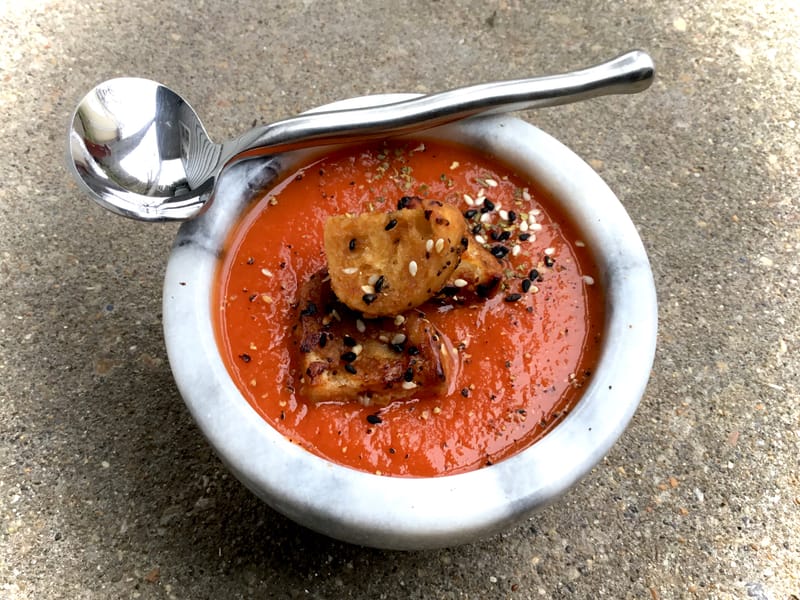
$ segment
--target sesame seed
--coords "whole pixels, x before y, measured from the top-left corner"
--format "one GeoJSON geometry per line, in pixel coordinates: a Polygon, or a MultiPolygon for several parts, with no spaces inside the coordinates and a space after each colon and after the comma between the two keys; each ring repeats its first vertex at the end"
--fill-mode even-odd
{"type": "Polygon", "coordinates": [[[453,284],[455,287],[462,288],[467,286],[468,282],[462,278],[458,278],[454,280],[453,284]]]}
{"type": "Polygon", "coordinates": [[[347,372],[354,375],[358,373],[357,372],[356,367],[349,363],[344,367],[347,372]]]}
{"type": "Polygon", "coordinates": [[[528,201],[532,200],[531,199],[531,196],[527,188],[524,188],[522,192],[522,196],[523,200],[528,201]]]}
{"type": "Polygon", "coordinates": [[[400,326],[398,325],[402,325],[405,321],[406,320],[404,316],[402,315],[397,315],[394,320],[395,325],[400,326]]]}
{"type": "Polygon", "coordinates": [[[463,198],[464,200],[468,206],[474,206],[475,204],[474,200],[473,199],[470,195],[464,193],[463,198]]]}
{"type": "Polygon", "coordinates": [[[520,254],[521,250],[521,246],[517,244],[516,244],[512,247],[511,252],[512,256],[517,256],[520,254]]]}
{"type": "Polygon", "coordinates": [[[356,267],[347,267],[342,269],[342,272],[346,275],[350,275],[354,274],[358,272],[358,268],[356,267]]]}
{"type": "Polygon", "coordinates": [[[551,256],[547,255],[544,258],[544,262],[545,266],[549,268],[553,267],[555,261],[551,256]]]}
{"type": "Polygon", "coordinates": [[[270,295],[266,294],[261,294],[261,299],[264,303],[268,304],[272,304],[273,303],[273,299],[270,295]]]}
{"type": "Polygon", "coordinates": [[[366,304],[368,305],[374,302],[377,298],[377,296],[373,293],[365,293],[362,297],[362,301],[366,304]]]}
{"type": "Polygon", "coordinates": [[[406,335],[401,333],[396,333],[391,340],[391,344],[393,345],[397,345],[402,344],[406,341],[406,335]]]}
{"type": "Polygon", "coordinates": [[[530,290],[532,283],[530,279],[523,279],[521,284],[521,288],[523,292],[527,293],[530,290]]]}
{"type": "Polygon", "coordinates": [[[354,251],[356,248],[356,238],[352,238],[349,242],[349,249],[350,251],[354,251]]]}
{"type": "Polygon", "coordinates": [[[450,170],[454,170],[458,168],[460,165],[461,164],[457,161],[453,161],[450,166],[450,170]]]}
{"type": "Polygon", "coordinates": [[[521,294],[517,293],[513,293],[506,296],[505,295],[504,301],[507,302],[515,302],[521,299],[521,294]]]}
{"type": "Polygon", "coordinates": [[[391,219],[387,224],[384,229],[388,231],[392,229],[396,226],[398,222],[397,219],[391,219]]]}
{"type": "Polygon", "coordinates": [[[588,275],[584,275],[583,278],[584,282],[588,285],[593,285],[595,281],[594,282],[594,278],[588,275]]]}
{"type": "Polygon", "coordinates": [[[345,346],[352,348],[357,345],[357,343],[355,339],[348,335],[344,335],[343,338],[343,342],[345,346]]]}
{"type": "Polygon", "coordinates": [[[261,268],[261,273],[267,277],[273,277],[273,273],[268,269],[264,268],[262,270],[261,268]]]}
{"type": "Polygon", "coordinates": [[[375,293],[375,289],[373,285],[361,285],[361,290],[366,294],[370,295],[374,295],[375,293]]]}
{"type": "Polygon", "coordinates": [[[467,219],[472,219],[478,212],[475,208],[465,211],[464,216],[467,219]]]}
{"type": "Polygon", "coordinates": [[[352,352],[359,356],[363,349],[363,346],[360,344],[356,344],[356,345],[352,347],[352,352]]]}
{"type": "Polygon", "coordinates": [[[475,235],[475,240],[478,244],[482,244],[480,245],[486,244],[486,239],[481,235],[475,235]]]}
{"type": "Polygon", "coordinates": [[[355,353],[351,351],[348,351],[343,353],[340,357],[342,361],[349,363],[355,361],[357,357],[355,353]]]}
{"type": "Polygon", "coordinates": [[[434,245],[434,241],[432,239],[428,239],[426,242],[426,252],[430,253],[433,249],[434,245]]]}
{"type": "Polygon", "coordinates": [[[576,240],[574,243],[576,247],[585,247],[585,243],[581,240],[576,240]]]}
{"type": "Polygon", "coordinates": [[[489,223],[491,219],[491,218],[488,212],[481,214],[480,221],[482,223],[489,223]]]}
{"type": "Polygon", "coordinates": [[[385,277],[382,275],[378,277],[378,278],[374,284],[374,286],[376,293],[379,293],[382,289],[385,284],[385,277]]]}
{"type": "Polygon", "coordinates": [[[435,247],[437,253],[441,253],[444,249],[445,245],[445,240],[442,238],[440,238],[436,240],[435,247]]]}
{"type": "Polygon", "coordinates": [[[537,280],[540,276],[540,272],[536,269],[532,269],[529,273],[528,275],[528,279],[533,282],[537,280]]]}
{"type": "Polygon", "coordinates": [[[409,367],[405,372],[403,377],[404,381],[408,382],[413,381],[414,373],[413,368],[409,367]]]}
{"type": "Polygon", "coordinates": [[[377,281],[378,281],[379,277],[377,274],[372,274],[368,279],[367,283],[374,286],[377,281]]]}
{"type": "Polygon", "coordinates": [[[527,232],[529,228],[529,226],[527,222],[525,221],[521,221],[519,225],[519,230],[522,232],[527,232]]]}
{"type": "Polygon", "coordinates": [[[485,202],[486,198],[483,190],[480,190],[478,195],[475,200],[475,207],[480,206],[485,202]]]}
{"type": "Polygon", "coordinates": [[[509,218],[509,215],[508,211],[504,210],[499,210],[498,213],[501,219],[506,220],[510,219],[509,218]]]}
{"type": "Polygon", "coordinates": [[[529,229],[532,231],[541,231],[544,227],[539,223],[534,222],[529,225],[529,229]]]}
{"type": "Polygon", "coordinates": [[[356,328],[360,333],[364,333],[366,329],[366,325],[365,324],[361,319],[357,319],[356,322],[356,328]]]}
{"type": "Polygon", "coordinates": [[[549,247],[544,250],[544,254],[547,256],[552,256],[555,252],[555,248],[551,247],[549,247]]]}
{"type": "Polygon", "coordinates": [[[409,390],[413,389],[417,387],[416,383],[412,381],[404,381],[402,384],[402,388],[405,390],[409,390]]]}
{"type": "Polygon", "coordinates": [[[411,260],[408,265],[408,270],[411,276],[416,276],[418,270],[418,266],[416,262],[417,261],[411,260]]]}
{"type": "Polygon", "coordinates": [[[509,250],[506,246],[500,245],[494,245],[490,250],[491,254],[498,258],[504,258],[508,254],[509,250]]]}
{"type": "Polygon", "coordinates": [[[383,422],[381,418],[378,414],[371,414],[366,417],[367,422],[374,425],[379,424],[383,422]]]}
{"type": "Polygon", "coordinates": [[[485,179],[485,183],[490,187],[496,187],[498,186],[498,182],[493,179],[485,179]]]}
{"type": "Polygon", "coordinates": [[[519,233],[518,239],[521,241],[527,241],[533,236],[529,233],[521,233],[520,235],[519,233]]]}

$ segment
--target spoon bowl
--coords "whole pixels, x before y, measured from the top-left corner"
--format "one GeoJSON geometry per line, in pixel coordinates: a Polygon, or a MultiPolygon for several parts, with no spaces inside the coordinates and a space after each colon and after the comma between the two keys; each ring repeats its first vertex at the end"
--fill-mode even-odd
{"type": "Polygon", "coordinates": [[[481,84],[378,106],[304,114],[253,129],[234,140],[220,144],[212,142],[194,109],[177,93],[154,81],[137,78],[115,78],[97,85],[78,103],[69,130],[68,163],[76,179],[95,201],[119,215],[146,221],[185,220],[196,216],[207,207],[222,169],[243,159],[303,148],[412,133],[473,116],[558,105],[609,94],[636,93],[649,87],[655,74],[652,59],[643,51],[635,50],[596,66],[559,75],[481,84]]]}

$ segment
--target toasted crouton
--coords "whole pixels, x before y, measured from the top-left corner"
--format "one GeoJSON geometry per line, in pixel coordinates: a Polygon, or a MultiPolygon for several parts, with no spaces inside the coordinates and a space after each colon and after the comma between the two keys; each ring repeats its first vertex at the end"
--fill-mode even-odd
{"type": "Polygon", "coordinates": [[[420,201],[418,206],[386,213],[374,212],[354,216],[339,215],[328,218],[324,227],[324,241],[332,287],[336,295],[344,304],[368,317],[394,316],[418,306],[439,292],[454,272],[468,243],[466,224],[462,214],[454,207],[435,201],[420,201]]]}
{"type": "Polygon", "coordinates": [[[460,294],[468,292],[484,298],[490,295],[498,286],[503,277],[503,267],[500,261],[470,235],[468,246],[462,254],[460,263],[447,282],[447,287],[457,289],[460,294]]]}
{"type": "Polygon", "coordinates": [[[447,392],[455,370],[455,355],[448,341],[418,311],[412,311],[402,318],[362,319],[360,315],[337,301],[326,274],[322,272],[314,275],[301,288],[297,306],[298,322],[294,329],[296,388],[301,397],[313,403],[358,401],[364,404],[385,405],[396,400],[442,395],[447,392]]]}

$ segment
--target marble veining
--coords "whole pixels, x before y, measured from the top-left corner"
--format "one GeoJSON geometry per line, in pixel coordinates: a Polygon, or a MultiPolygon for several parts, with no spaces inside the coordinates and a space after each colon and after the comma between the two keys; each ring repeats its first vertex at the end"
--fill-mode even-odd
{"type": "MultiPolygon", "coordinates": [[[[364,473],[330,463],[289,442],[263,420],[238,392],[218,354],[212,323],[212,292],[218,257],[228,233],[261,191],[310,158],[314,150],[246,161],[223,173],[215,201],[205,213],[181,227],[171,254],[164,283],[164,329],[169,359],[180,392],[202,431],[228,468],[250,489],[272,507],[309,528],[349,542],[385,548],[410,549],[446,546],[468,542],[501,531],[554,501],[597,464],[623,432],[644,393],[655,350],[657,319],[655,288],[644,247],[625,210],[611,190],[587,164],[552,137],[520,119],[501,116],[475,119],[432,130],[416,138],[442,137],[483,147],[544,186],[574,219],[596,254],[607,295],[606,344],[597,368],[581,402],[552,432],[528,449],[493,466],[460,475],[426,479],[390,478],[364,473]]],[[[405,95],[346,100],[347,106],[401,99],[405,95]]]]}

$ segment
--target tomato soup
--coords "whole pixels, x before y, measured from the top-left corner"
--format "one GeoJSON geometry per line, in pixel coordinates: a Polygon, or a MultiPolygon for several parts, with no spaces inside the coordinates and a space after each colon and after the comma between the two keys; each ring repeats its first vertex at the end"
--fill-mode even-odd
{"type": "Polygon", "coordinates": [[[368,472],[391,476],[426,477],[465,472],[498,462],[533,444],[558,423],[578,400],[598,360],[603,332],[604,300],[592,254],[573,225],[536,186],[497,161],[470,148],[447,144],[402,140],[376,143],[338,150],[295,171],[273,188],[252,208],[233,231],[220,262],[214,310],[219,348],[230,375],[249,404],[272,426],[292,442],[329,461],[368,472]],[[400,198],[411,195],[453,204],[464,214],[474,241],[487,247],[503,266],[504,277],[496,290],[486,298],[463,300],[456,295],[440,297],[418,307],[452,345],[459,365],[447,393],[437,397],[396,401],[386,406],[365,406],[357,402],[312,403],[297,393],[299,376],[293,367],[291,331],[296,322],[297,293],[304,281],[327,265],[322,236],[325,220],[333,214],[394,211],[400,198]]]}

